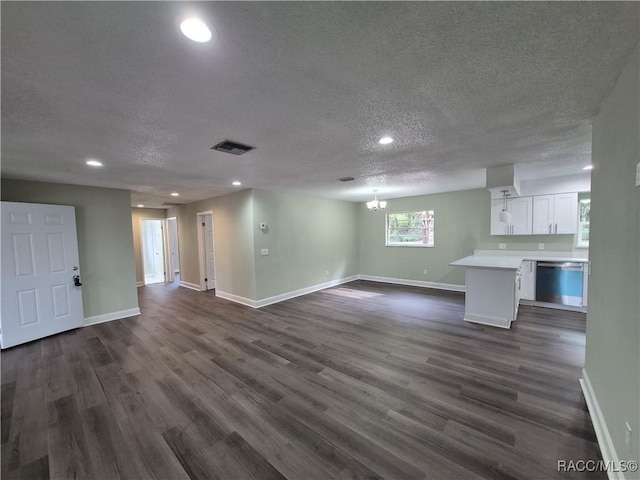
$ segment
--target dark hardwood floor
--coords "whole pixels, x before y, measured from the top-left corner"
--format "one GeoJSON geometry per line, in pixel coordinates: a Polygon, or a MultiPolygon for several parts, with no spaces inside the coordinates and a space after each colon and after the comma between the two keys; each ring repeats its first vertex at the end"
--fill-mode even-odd
{"type": "Polygon", "coordinates": [[[141,316],[71,331],[2,352],[2,478],[188,479],[333,479],[362,478],[414,479],[501,479],[606,478],[605,474],[557,473],[557,461],[599,459],[598,447],[578,381],[584,361],[585,315],[524,306],[510,331],[463,322],[464,297],[460,294],[359,281],[256,310],[216,298],[212,292],[202,293],[163,284],[139,288],[141,316]]]}

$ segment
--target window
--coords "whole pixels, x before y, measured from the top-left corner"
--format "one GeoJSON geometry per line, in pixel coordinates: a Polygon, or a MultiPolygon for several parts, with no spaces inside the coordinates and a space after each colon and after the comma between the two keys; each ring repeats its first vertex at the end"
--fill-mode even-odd
{"type": "Polygon", "coordinates": [[[590,216],[590,199],[581,199],[579,202],[579,208],[578,231],[577,244],[575,244],[579,247],[589,247],[590,216]]]}
{"type": "Polygon", "coordinates": [[[389,213],[386,216],[386,246],[434,247],[434,210],[426,211],[389,213]]]}

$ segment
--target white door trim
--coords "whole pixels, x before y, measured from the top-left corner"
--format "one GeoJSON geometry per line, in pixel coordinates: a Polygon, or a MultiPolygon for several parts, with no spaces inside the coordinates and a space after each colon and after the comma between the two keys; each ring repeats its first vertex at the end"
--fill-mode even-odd
{"type": "MultiPolygon", "coordinates": [[[[206,291],[207,286],[205,280],[207,273],[205,266],[206,258],[205,246],[203,243],[203,238],[201,234],[201,230],[203,221],[202,217],[206,215],[211,215],[212,223],[212,229],[214,250],[215,252],[215,227],[213,223],[214,218],[212,209],[208,211],[198,212],[196,220],[197,220],[196,226],[197,230],[199,267],[200,279],[200,291],[206,291]]],[[[217,263],[214,259],[214,275],[217,283],[217,263]]]]}
{"type": "Polygon", "coordinates": [[[163,229],[163,248],[164,260],[165,282],[170,283],[174,282],[175,278],[175,274],[173,268],[171,260],[171,244],[169,228],[167,219],[163,219],[162,225],[163,229]]]}
{"type": "Polygon", "coordinates": [[[167,282],[167,257],[166,250],[167,252],[166,234],[167,230],[166,219],[162,218],[151,217],[147,218],[139,218],[139,228],[140,238],[139,238],[141,249],[141,257],[142,279],[142,286],[146,285],[145,278],[144,260],[145,250],[145,246],[143,231],[143,222],[147,220],[158,220],[162,221],[163,235],[163,244],[164,260],[163,258],[165,273],[165,282],[167,282]]]}
{"type": "Polygon", "coordinates": [[[171,256],[171,251],[175,250],[175,253],[178,257],[178,265],[180,265],[180,248],[179,250],[180,241],[179,237],[178,220],[177,216],[171,217],[166,217],[166,228],[168,237],[168,266],[170,274],[169,279],[170,283],[175,281],[175,271],[173,262],[173,258],[171,256]],[[171,219],[175,221],[176,229],[176,238],[177,240],[176,245],[173,245],[173,240],[172,233],[170,227],[170,223],[171,219]]]}

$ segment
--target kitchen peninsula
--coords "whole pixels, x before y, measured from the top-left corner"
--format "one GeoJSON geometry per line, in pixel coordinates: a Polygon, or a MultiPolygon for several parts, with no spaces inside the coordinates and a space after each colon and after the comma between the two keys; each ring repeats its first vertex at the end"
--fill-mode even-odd
{"type": "MultiPolygon", "coordinates": [[[[537,261],[554,262],[570,262],[588,265],[588,260],[582,253],[564,252],[515,252],[476,251],[473,255],[454,261],[450,265],[465,268],[465,279],[466,287],[464,320],[477,323],[508,329],[516,319],[521,297],[533,301],[535,297],[535,265],[537,261]]],[[[586,285],[586,274],[583,281],[586,285]]],[[[586,300],[586,287],[584,290],[586,300]]]]}

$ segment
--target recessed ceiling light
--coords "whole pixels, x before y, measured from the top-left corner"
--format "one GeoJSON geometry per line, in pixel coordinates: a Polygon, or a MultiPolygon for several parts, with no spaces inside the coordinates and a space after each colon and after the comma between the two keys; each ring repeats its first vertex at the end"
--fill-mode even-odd
{"type": "Polygon", "coordinates": [[[395,140],[391,137],[387,136],[383,137],[378,141],[379,144],[386,145],[391,143],[395,140]]]}
{"type": "Polygon", "coordinates": [[[87,165],[95,167],[99,167],[103,166],[102,162],[99,161],[94,159],[89,159],[91,160],[87,160],[86,163],[87,165]]]}
{"type": "Polygon", "coordinates": [[[593,165],[590,165],[583,167],[583,170],[591,170],[593,169],[593,165]]]}
{"type": "Polygon", "coordinates": [[[234,186],[240,186],[242,185],[240,181],[233,181],[232,184],[234,186]]]}
{"type": "Polygon", "coordinates": [[[172,196],[176,197],[180,195],[178,192],[172,192],[171,195],[172,196]]]}
{"type": "Polygon", "coordinates": [[[205,23],[197,18],[193,17],[185,20],[180,24],[180,29],[185,36],[195,42],[204,43],[210,41],[212,37],[212,33],[205,23]]]}
{"type": "Polygon", "coordinates": [[[138,204],[137,207],[140,208],[144,208],[144,205],[142,204],[138,204]]]}

